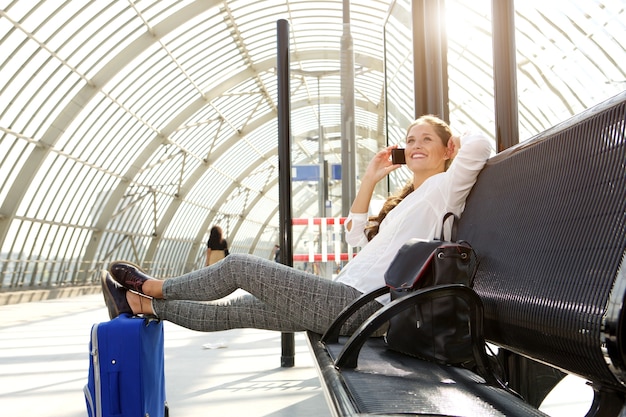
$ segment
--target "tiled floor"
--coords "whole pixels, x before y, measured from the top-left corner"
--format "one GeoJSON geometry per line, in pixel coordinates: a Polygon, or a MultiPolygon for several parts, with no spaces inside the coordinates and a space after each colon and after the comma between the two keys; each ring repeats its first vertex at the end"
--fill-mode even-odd
{"type": "MultiPolygon", "coordinates": [[[[258,417],[330,416],[317,377],[313,362],[302,334],[296,335],[296,366],[292,368],[280,368],[280,333],[254,330],[237,330],[215,333],[194,332],[165,322],[165,342],[166,390],[171,417],[205,416],[258,417]]],[[[88,337],[91,324],[109,319],[100,294],[24,304],[0,306],[0,407],[3,415],[14,417],[46,416],[51,417],[85,417],[86,411],[82,390],[86,381],[88,366],[88,337]]],[[[550,397],[542,409],[552,415],[572,417],[585,415],[590,390],[579,380],[568,378],[561,391],[550,397]]]]}

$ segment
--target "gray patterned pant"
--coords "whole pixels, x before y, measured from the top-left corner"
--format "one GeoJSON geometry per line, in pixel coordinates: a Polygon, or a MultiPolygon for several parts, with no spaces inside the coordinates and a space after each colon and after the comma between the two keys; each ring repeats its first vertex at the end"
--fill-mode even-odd
{"type": "MultiPolygon", "coordinates": [[[[250,255],[232,254],[215,264],[179,277],[166,279],[163,285],[163,299],[154,299],[152,303],[156,316],[190,329],[209,332],[239,328],[252,328],[290,332],[309,330],[322,334],[343,308],[362,295],[359,291],[347,285],[274,262],[250,255]],[[244,289],[248,294],[222,299],[238,289],[244,289]]],[[[344,326],[341,333],[350,334],[370,315],[382,306],[374,300],[366,306],[344,326]]]]}

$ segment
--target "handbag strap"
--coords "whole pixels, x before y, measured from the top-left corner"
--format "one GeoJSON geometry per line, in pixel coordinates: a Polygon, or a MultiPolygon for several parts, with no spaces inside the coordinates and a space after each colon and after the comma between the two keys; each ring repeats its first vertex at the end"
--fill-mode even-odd
{"type": "Polygon", "coordinates": [[[452,212],[446,212],[443,217],[442,221],[442,225],[441,229],[440,238],[441,241],[445,241],[444,234],[445,224],[449,217],[453,217],[451,232],[450,241],[455,242],[456,240],[457,230],[458,216],[457,216],[452,212]]]}

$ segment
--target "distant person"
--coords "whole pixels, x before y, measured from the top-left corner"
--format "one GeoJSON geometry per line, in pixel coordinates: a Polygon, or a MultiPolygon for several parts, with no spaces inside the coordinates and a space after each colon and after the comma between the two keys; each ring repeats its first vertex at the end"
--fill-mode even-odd
{"type": "Polygon", "coordinates": [[[213,226],[210,231],[209,238],[207,244],[205,267],[211,265],[225,258],[229,253],[228,248],[228,244],[224,237],[223,238],[222,229],[218,226],[213,226]]]}
{"type": "Polygon", "coordinates": [[[272,250],[273,256],[272,256],[275,262],[280,262],[280,247],[277,243],[272,250]]]}

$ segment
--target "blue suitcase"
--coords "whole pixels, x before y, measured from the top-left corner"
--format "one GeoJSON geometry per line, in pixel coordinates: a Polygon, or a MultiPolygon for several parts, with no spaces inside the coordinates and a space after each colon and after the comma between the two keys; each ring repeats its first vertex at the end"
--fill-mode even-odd
{"type": "Polygon", "coordinates": [[[168,411],[165,394],[163,334],[163,323],[157,320],[123,314],[110,321],[94,324],[91,331],[90,350],[90,364],[87,384],[84,389],[89,417],[167,417],[168,411]]]}

